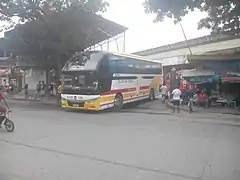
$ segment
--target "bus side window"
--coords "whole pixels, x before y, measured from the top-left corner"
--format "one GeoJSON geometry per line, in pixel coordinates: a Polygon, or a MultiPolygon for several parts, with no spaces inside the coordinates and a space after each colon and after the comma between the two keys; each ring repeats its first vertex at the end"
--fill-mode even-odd
{"type": "Polygon", "coordinates": [[[105,92],[110,90],[111,86],[111,74],[110,69],[109,60],[106,55],[102,60],[99,67],[99,74],[98,72],[99,84],[100,86],[102,91],[105,92]]]}
{"type": "Polygon", "coordinates": [[[119,73],[119,66],[118,68],[119,64],[119,61],[120,57],[113,55],[109,55],[108,57],[109,61],[109,65],[111,74],[118,73],[119,73]]]}
{"type": "Polygon", "coordinates": [[[99,71],[100,72],[99,75],[102,76],[108,76],[110,71],[108,70],[110,69],[109,66],[109,62],[107,57],[104,57],[101,62],[100,64],[99,71]]]}

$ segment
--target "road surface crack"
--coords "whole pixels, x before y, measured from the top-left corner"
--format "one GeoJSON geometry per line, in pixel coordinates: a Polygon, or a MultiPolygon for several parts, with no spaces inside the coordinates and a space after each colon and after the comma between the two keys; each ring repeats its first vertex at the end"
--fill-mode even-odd
{"type": "Polygon", "coordinates": [[[99,158],[85,155],[78,154],[66,152],[61,151],[47,148],[31,145],[23,143],[0,139],[0,143],[1,142],[17,146],[20,146],[29,148],[37,150],[49,152],[72,157],[90,160],[109,164],[113,165],[120,166],[127,168],[131,168],[132,169],[145,171],[152,172],[160,174],[169,175],[181,178],[185,178],[190,180],[202,180],[201,178],[195,177],[190,176],[177,173],[170,172],[164,171],[157,169],[153,169],[145,167],[138,166],[130,164],[113,161],[99,158]]]}

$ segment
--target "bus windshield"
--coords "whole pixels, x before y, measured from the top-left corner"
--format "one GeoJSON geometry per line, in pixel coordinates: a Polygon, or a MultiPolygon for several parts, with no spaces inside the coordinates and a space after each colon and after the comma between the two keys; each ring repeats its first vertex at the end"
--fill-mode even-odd
{"type": "Polygon", "coordinates": [[[103,55],[101,53],[94,51],[90,52],[88,51],[85,51],[77,53],[69,59],[63,68],[63,72],[72,71],[91,71],[96,70],[99,63],[103,55]]]}
{"type": "Polygon", "coordinates": [[[63,90],[64,92],[68,93],[68,91],[79,93],[90,92],[94,92],[98,90],[98,81],[95,72],[87,72],[83,73],[80,74],[78,73],[65,74],[63,77],[63,90]]]}

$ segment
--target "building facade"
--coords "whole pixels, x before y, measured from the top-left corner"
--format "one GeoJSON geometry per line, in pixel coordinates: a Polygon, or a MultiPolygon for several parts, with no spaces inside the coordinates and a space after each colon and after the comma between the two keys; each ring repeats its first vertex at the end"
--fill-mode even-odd
{"type": "Polygon", "coordinates": [[[206,54],[204,55],[221,54],[233,54],[237,52],[240,52],[240,36],[224,35],[215,35],[213,36],[209,35],[211,36],[206,36],[189,40],[188,41],[188,42],[185,41],[179,42],[172,44],[146,50],[137,52],[133,54],[144,56],[145,56],[155,61],[160,62],[165,66],[184,64],[187,62],[187,56],[190,55],[199,55],[206,54]]]}

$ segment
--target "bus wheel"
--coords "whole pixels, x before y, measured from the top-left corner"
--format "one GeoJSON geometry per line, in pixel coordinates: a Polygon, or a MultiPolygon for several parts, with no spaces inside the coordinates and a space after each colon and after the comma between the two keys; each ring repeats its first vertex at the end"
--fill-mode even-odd
{"type": "Polygon", "coordinates": [[[155,96],[154,89],[151,89],[149,95],[149,99],[150,101],[155,100],[155,96]]]}
{"type": "Polygon", "coordinates": [[[115,97],[114,102],[114,111],[120,111],[122,109],[123,105],[123,98],[121,94],[117,94],[115,97]]]}

